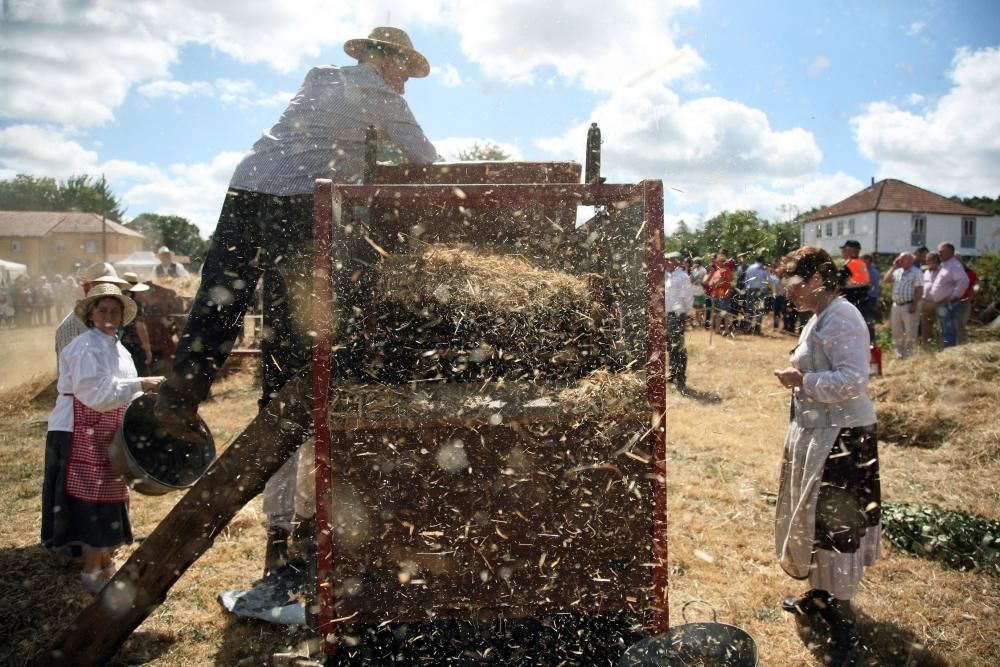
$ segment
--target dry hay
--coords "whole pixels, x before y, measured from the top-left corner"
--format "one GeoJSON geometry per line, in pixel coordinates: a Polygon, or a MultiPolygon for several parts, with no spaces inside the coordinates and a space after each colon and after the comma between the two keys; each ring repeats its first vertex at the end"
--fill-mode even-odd
{"type": "Polygon", "coordinates": [[[413,254],[393,255],[382,260],[377,267],[375,289],[381,300],[408,303],[448,305],[452,308],[491,314],[568,309],[586,312],[590,310],[591,290],[586,277],[540,268],[521,256],[487,252],[467,247],[426,244],[413,254]]]}
{"type": "Polygon", "coordinates": [[[646,396],[646,376],[644,371],[628,371],[614,374],[600,368],[586,377],[558,388],[550,387],[543,384],[505,382],[412,384],[408,385],[364,384],[341,382],[332,385],[329,406],[331,419],[359,419],[369,422],[392,420],[414,421],[428,423],[438,419],[478,421],[494,425],[501,424],[505,416],[608,415],[649,411],[646,396]]]}
{"type": "Polygon", "coordinates": [[[879,436],[882,440],[925,447],[937,447],[947,442],[963,446],[976,461],[995,460],[1000,454],[1000,439],[996,426],[996,406],[1000,401],[1000,383],[996,382],[1000,366],[1000,342],[984,342],[949,348],[937,354],[921,355],[894,363],[885,377],[873,381],[871,388],[878,416],[879,436]]]}
{"type": "Polygon", "coordinates": [[[614,364],[615,332],[602,326],[613,321],[597,300],[593,276],[566,273],[537,267],[522,256],[462,247],[427,244],[412,255],[388,256],[375,266],[369,303],[360,309],[365,315],[357,325],[365,331],[351,335],[363,360],[363,374],[380,381],[398,383],[413,381],[483,381],[498,377],[539,382],[555,382],[579,377],[596,368],[614,364]]]}
{"type": "Polygon", "coordinates": [[[188,299],[194,298],[200,286],[200,276],[196,274],[189,274],[189,275],[178,277],[169,277],[171,276],[157,277],[153,282],[156,284],[174,291],[177,297],[188,299]]]}

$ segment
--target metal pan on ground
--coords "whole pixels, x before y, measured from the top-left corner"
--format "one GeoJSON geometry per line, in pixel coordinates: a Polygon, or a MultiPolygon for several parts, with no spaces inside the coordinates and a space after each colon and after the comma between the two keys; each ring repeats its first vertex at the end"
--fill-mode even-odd
{"type": "Polygon", "coordinates": [[[162,495],[173,491],[187,489],[194,485],[216,458],[214,440],[205,422],[199,417],[199,433],[192,433],[191,439],[182,439],[169,435],[158,423],[152,414],[156,399],[156,394],[145,394],[131,403],[125,413],[122,424],[109,445],[109,457],[113,468],[134,491],[147,495],[162,495]]]}
{"type": "Polygon", "coordinates": [[[646,638],[630,646],[617,663],[617,667],[659,667],[663,666],[680,667],[756,667],[758,663],[757,647],[751,635],[738,627],[717,622],[716,611],[712,608],[712,622],[688,622],[686,614],[688,606],[700,600],[686,602],[681,611],[686,623],[671,628],[665,633],[646,638]]]}

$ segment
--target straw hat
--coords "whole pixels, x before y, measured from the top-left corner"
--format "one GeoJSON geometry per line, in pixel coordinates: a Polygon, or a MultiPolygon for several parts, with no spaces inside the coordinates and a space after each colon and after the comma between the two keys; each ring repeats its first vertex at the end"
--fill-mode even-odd
{"type": "Polygon", "coordinates": [[[111,264],[106,262],[99,262],[89,266],[80,274],[80,283],[112,283],[123,287],[129,285],[128,282],[118,277],[117,272],[111,264]]]}
{"type": "Polygon", "coordinates": [[[412,78],[422,78],[429,75],[429,64],[425,57],[414,49],[411,41],[406,32],[398,28],[386,26],[380,26],[372,30],[368,38],[347,40],[344,45],[344,51],[353,58],[361,60],[368,49],[372,47],[386,47],[404,56],[408,64],[408,76],[412,78]]]}
{"type": "Polygon", "coordinates": [[[110,297],[118,299],[122,306],[123,315],[122,326],[129,324],[133,321],[137,313],[137,307],[134,301],[122,293],[120,289],[114,284],[103,283],[92,288],[88,294],[77,302],[73,312],[80,321],[86,324],[87,313],[92,304],[105,297],[110,297]]]}
{"type": "Polygon", "coordinates": [[[150,286],[141,282],[138,275],[134,272],[124,272],[122,276],[131,286],[127,291],[135,293],[143,292],[149,290],[150,286]]]}

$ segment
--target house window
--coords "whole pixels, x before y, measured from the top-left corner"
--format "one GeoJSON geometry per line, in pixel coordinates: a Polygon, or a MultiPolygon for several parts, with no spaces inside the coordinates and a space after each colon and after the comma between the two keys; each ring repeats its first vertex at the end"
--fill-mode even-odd
{"type": "Polygon", "coordinates": [[[837,236],[842,236],[844,232],[844,221],[842,220],[838,220],[837,223],[837,236]]]}
{"type": "Polygon", "coordinates": [[[815,237],[818,239],[822,238],[822,224],[817,224],[816,226],[815,233],[815,237]]]}
{"type": "Polygon", "coordinates": [[[828,237],[832,237],[833,235],[833,226],[832,222],[828,222],[827,224],[826,222],[826,236],[828,237]]]}
{"type": "Polygon", "coordinates": [[[853,218],[848,220],[848,234],[852,236],[856,233],[855,222],[855,218],[854,220],[853,218]]]}
{"type": "Polygon", "coordinates": [[[98,249],[98,244],[96,240],[86,240],[84,243],[84,252],[90,254],[97,253],[98,249]]]}
{"type": "Polygon", "coordinates": [[[21,240],[17,239],[12,239],[10,243],[10,248],[11,252],[20,252],[22,248],[21,240]]]}
{"type": "Polygon", "coordinates": [[[976,217],[962,217],[961,248],[974,248],[976,244],[976,217]]]}
{"type": "Polygon", "coordinates": [[[65,250],[65,240],[61,239],[55,240],[54,246],[55,250],[60,252],[65,250]]]}
{"type": "Polygon", "coordinates": [[[911,227],[911,240],[910,245],[915,246],[922,246],[926,244],[926,216],[921,214],[916,214],[911,217],[912,222],[911,227]]]}

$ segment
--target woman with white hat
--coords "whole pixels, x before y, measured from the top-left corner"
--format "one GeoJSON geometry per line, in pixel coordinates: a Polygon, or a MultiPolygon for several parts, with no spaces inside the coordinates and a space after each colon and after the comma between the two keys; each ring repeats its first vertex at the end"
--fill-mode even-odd
{"type": "Polygon", "coordinates": [[[51,547],[80,546],[83,552],[82,585],[95,594],[114,575],[113,550],[121,545],[131,543],[132,536],[128,513],[128,489],[112,469],[107,454],[109,442],[120,425],[126,406],[141,392],[157,389],[164,377],[138,377],[130,355],[118,340],[121,327],[135,319],[136,304],[113,284],[99,284],[77,303],[73,312],[89,328],[65,347],[60,354],[57,402],[49,420],[48,446],[69,452],[53,479],[53,488],[47,490],[52,497],[55,509],[51,535],[51,547]]]}

